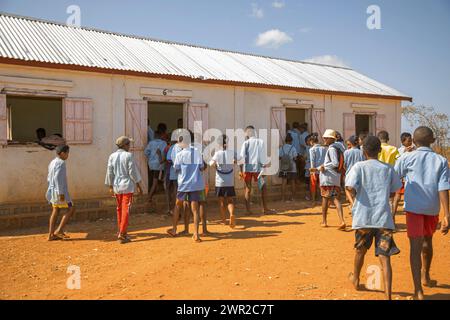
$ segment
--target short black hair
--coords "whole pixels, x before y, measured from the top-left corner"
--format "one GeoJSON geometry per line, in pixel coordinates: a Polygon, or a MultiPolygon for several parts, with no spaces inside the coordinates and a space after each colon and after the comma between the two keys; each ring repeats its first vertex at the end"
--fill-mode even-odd
{"type": "Polygon", "coordinates": [[[288,143],[293,141],[292,135],[289,133],[286,134],[285,142],[288,143]]]}
{"type": "Polygon", "coordinates": [[[401,141],[402,142],[403,142],[407,139],[413,138],[412,137],[411,133],[407,132],[403,132],[405,133],[402,133],[400,137],[401,141]]]}
{"type": "Polygon", "coordinates": [[[364,139],[363,146],[365,152],[371,157],[377,157],[377,156],[381,151],[381,142],[379,138],[374,136],[369,136],[364,139]]]}
{"type": "Polygon", "coordinates": [[[347,139],[347,143],[348,142],[354,146],[356,146],[358,143],[358,137],[355,135],[353,135],[347,139]]]}
{"type": "Polygon", "coordinates": [[[317,133],[312,133],[310,136],[309,140],[314,143],[319,143],[319,134],[317,133]]]}
{"type": "Polygon", "coordinates": [[[418,144],[422,146],[427,146],[431,144],[435,141],[434,134],[431,128],[425,126],[421,126],[416,129],[414,133],[414,141],[418,144]]]}
{"type": "Polygon", "coordinates": [[[250,129],[255,130],[255,127],[252,125],[248,125],[245,130],[246,130],[250,129]]]}
{"type": "Polygon", "coordinates": [[[62,145],[58,145],[55,150],[56,150],[56,152],[59,156],[62,153],[68,153],[70,149],[70,147],[68,145],[64,144],[62,145]]]}
{"type": "Polygon", "coordinates": [[[159,123],[157,127],[157,131],[161,132],[159,133],[161,134],[166,132],[167,130],[167,125],[164,123],[159,123]]]}
{"type": "Polygon", "coordinates": [[[383,130],[379,132],[377,136],[380,140],[385,142],[389,141],[389,133],[387,131],[383,130]]]}

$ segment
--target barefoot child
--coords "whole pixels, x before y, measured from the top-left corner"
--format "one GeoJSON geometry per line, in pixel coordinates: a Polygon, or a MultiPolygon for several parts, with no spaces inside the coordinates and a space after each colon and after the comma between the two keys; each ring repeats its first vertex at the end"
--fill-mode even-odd
{"type": "MultiPolygon", "coordinates": [[[[177,228],[179,215],[184,206],[184,202],[188,202],[190,205],[194,219],[194,229],[193,240],[196,242],[201,242],[199,234],[199,224],[200,220],[199,213],[199,203],[202,199],[202,192],[205,188],[204,180],[201,171],[204,166],[203,160],[200,152],[189,142],[193,140],[193,134],[180,136],[179,141],[180,145],[183,149],[177,155],[174,162],[174,167],[178,175],[178,189],[173,221],[173,227],[166,232],[173,237],[177,236],[177,228]]],[[[189,234],[189,224],[185,224],[185,229],[184,234],[189,234]]]]}
{"type": "Polygon", "coordinates": [[[327,129],[323,136],[325,143],[328,147],[328,149],[325,155],[325,159],[324,164],[319,167],[320,175],[320,182],[322,201],[322,211],[323,221],[321,225],[324,227],[328,227],[327,220],[327,213],[330,200],[335,204],[340,222],[339,230],[344,231],[346,227],[345,221],[343,215],[342,205],[339,198],[341,189],[341,176],[340,171],[343,164],[343,155],[338,145],[336,145],[336,132],[333,130],[327,129]]]}
{"type": "MultiPolygon", "coordinates": [[[[245,131],[246,137],[248,138],[243,144],[241,148],[240,157],[244,163],[241,168],[241,172],[243,172],[243,177],[245,184],[245,202],[247,213],[251,215],[252,214],[250,202],[251,203],[252,180],[257,183],[260,178],[264,168],[268,165],[267,157],[265,151],[264,141],[256,137],[256,129],[252,126],[248,126],[245,131]]],[[[276,212],[268,208],[267,203],[267,184],[265,183],[261,185],[261,198],[263,214],[271,214],[276,212]]]]}
{"type": "Polygon", "coordinates": [[[142,195],[142,190],[140,185],[141,181],[141,176],[134,159],[133,154],[129,152],[132,140],[128,137],[122,136],[116,140],[117,151],[110,155],[107,166],[107,172],[105,180],[105,184],[109,187],[109,191],[116,199],[117,205],[118,239],[118,240],[122,245],[131,241],[127,234],[130,209],[136,185],[139,194],[142,195]]]}
{"type": "Polygon", "coordinates": [[[52,206],[52,213],[49,222],[49,233],[48,240],[51,241],[64,239],[69,237],[64,233],[64,229],[70,218],[74,214],[75,209],[69,194],[67,182],[66,165],[65,161],[69,158],[69,145],[60,145],[56,147],[57,157],[49,164],[48,171],[48,189],[46,194],[46,198],[52,206]],[[66,213],[63,216],[57,229],[55,231],[55,226],[61,209],[67,209],[66,213]]]}
{"type": "Polygon", "coordinates": [[[226,224],[226,214],[227,208],[230,215],[230,227],[233,228],[236,226],[234,199],[236,195],[234,185],[234,166],[238,160],[237,157],[236,152],[227,149],[228,137],[225,135],[220,138],[218,142],[222,149],[215,152],[209,165],[216,167],[216,194],[219,199],[220,211],[223,224],[226,224]]]}
{"type": "MultiPolygon", "coordinates": [[[[404,153],[408,153],[413,151],[416,150],[416,149],[413,143],[412,135],[407,132],[403,132],[400,137],[402,145],[398,150],[400,156],[404,154],[404,153]]],[[[394,221],[395,223],[395,218],[398,210],[398,206],[401,199],[401,196],[404,195],[404,180],[403,182],[403,187],[396,194],[393,201],[393,209],[394,221]]]]}
{"type": "Polygon", "coordinates": [[[154,139],[150,141],[144,151],[144,153],[148,159],[148,164],[150,172],[150,177],[152,180],[151,188],[149,194],[149,201],[152,202],[153,195],[156,191],[159,181],[163,179],[164,161],[165,163],[164,154],[164,150],[168,144],[160,138],[162,134],[159,130],[154,133],[154,139]]]}
{"type": "Polygon", "coordinates": [[[291,134],[287,134],[285,140],[285,144],[279,149],[280,169],[279,176],[282,180],[282,184],[281,188],[282,194],[282,201],[286,201],[287,185],[289,184],[291,187],[291,196],[289,201],[294,201],[295,193],[295,181],[297,177],[296,158],[299,156],[293,143],[293,138],[291,134]]]}
{"type": "Polygon", "coordinates": [[[176,156],[182,149],[179,145],[178,142],[179,131],[177,130],[172,133],[171,138],[171,145],[167,151],[166,162],[166,182],[165,189],[167,197],[168,207],[167,212],[171,214],[173,213],[173,209],[175,205],[175,201],[177,190],[177,174],[173,166],[173,163],[176,156]]]}
{"type": "Polygon", "coordinates": [[[315,133],[311,136],[310,141],[311,148],[310,151],[310,172],[311,170],[310,179],[310,186],[311,190],[310,191],[312,199],[315,205],[317,197],[317,192],[320,186],[319,175],[319,170],[320,166],[324,164],[327,148],[319,144],[319,137],[317,133],[315,133]]]}
{"type": "MultiPolygon", "coordinates": [[[[358,162],[363,161],[365,160],[363,152],[358,147],[358,139],[356,136],[352,136],[347,140],[347,144],[348,148],[344,153],[344,162],[346,173],[345,175],[347,176],[354,165],[358,162]]],[[[353,198],[348,190],[347,189],[345,190],[348,201],[349,199],[350,204],[350,208],[352,208],[354,204],[353,202],[353,198]]]]}
{"type": "Polygon", "coordinates": [[[348,275],[356,290],[359,290],[360,273],[364,263],[364,258],[367,252],[375,240],[375,254],[379,259],[382,267],[384,279],[384,287],[386,299],[391,300],[392,284],[392,272],[390,256],[398,254],[400,251],[396,246],[393,238],[394,224],[389,203],[390,196],[399,189],[401,188],[401,182],[393,167],[378,160],[378,155],[381,150],[381,141],[376,137],[370,136],[365,139],[363,144],[364,148],[364,153],[368,161],[356,162],[346,177],[345,183],[346,189],[351,197],[354,204],[352,211],[353,220],[352,229],[356,230],[355,237],[355,246],[356,252],[354,264],[354,272],[348,275]]]}
{"type": "Polygon", "coordinates": [[[410,243],[410,262],[414,285],[414,298],[424,300],[423,286],[431,287],[436,285],[436,281],[431,280],[430,271],[433,254],[433,237],[438,225],[440,208],[444,214],[441,224],[441,231],[445,236],[448,232],[450,215],[449,210],[449,191],[450,187],[448,161],[443,157],[435,153],[430,147],[435,141],[433,131],[427,127],[420,127],[415,130],[413,140],[418,150],[402,155],[396,164],[395,169],[401,177],[405,179],[404,210],[406,214],[407,233],[410,243]]]}

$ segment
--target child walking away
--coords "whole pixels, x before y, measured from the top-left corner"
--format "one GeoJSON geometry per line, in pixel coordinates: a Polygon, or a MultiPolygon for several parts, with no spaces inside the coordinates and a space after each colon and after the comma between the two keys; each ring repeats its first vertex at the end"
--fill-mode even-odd
{"type": "Polygon", "coordinates": [[[320,166],[324,164],[327,148],[319,144],[319,137],[317,133],[315,133],[310,137],[310,142],[311,148],[309,152],[310,154],[310,191],[314,206],[316,203],[317,196],[317,192],[320,186],[319,171],[320,166]]]}
{"type": "Polygon", "coordinates": [[[395,169],[401,177],[405,179],[404,210],[406,214],[407,233],[410,243],[410,261],[414,285],[414,298],[424,300],[423,286],[430,287],[434,286],[438,283],[430,278],[430,272],[433,255],[433,236],[437,228],[439,220],[440,203],[444,214],[441,224],[441,233],[447,235],[449,228],[449,191],[450,187],[448,161],[443,157],[435,153],[430,147],[435,141],[433,131],[427,127],[420,127],[415,130],[413,140],[418,150],[403,155],[396,164],[395,169]]]}
{"type": "Polygon", "coordinates": [[[279,151],[280,165],[280,169],[279,176],[282,180],[282,201],[286,201],[287,187],[288,183],[291,187],[291,196],[289,201],[294,201],[295,195],[295,181],[297,178],[296,160],[298,156],[297,150],[293,144],[293,138],[291,134],[287,134],[285,140],[285,144],[281,147],[279,151]]]}
{"type": "Polygon", "coordinates": [[[311,180],[310,178],[311,174],[310,170],[311,168],[310,155],[311,144],[310,146],[310,141],[312,134],[309,134],[305,139],[306,144],[305,161],[305,168],[304,172],[305,184],[306,189],[305,192],[305,199],[306,201],[310,201],[312,199],[311,188],[310,184],[311,180]]]}
{"type": "Polygon", "coordinates": [[[324,227],[328,227],[327,220],[327,213],[330,201],[333,201],[337,210],[340,223],[338,230],[344,231],[346,227],[345,221],[343,215],[342,205],[339,198],[341,189],[341,172],[343,169],[343,154],[337,144],[336,146],[336,131],[329,129],[325,131],[323,136],[325,143],[328,147],[325,157],[324,164],[319,167],[320,175],[320,181],[322,201],[322,209],[323,221],[321,225],[324,227]]]}
{"type": "MultiPolygon", "coordinates": [[[[413,139],[411,134],[407,132],[403,132],[400,137],[402,145],[398,150],[400,156],[401,156],[406,153],[413,152],[411,151],[417,150],[416,149],[413,143],[413,139]]],[[[403,186],[396,194],[394,198],[393,205],[393,209],[394,221],[395,223],[395,218],[398,210],[398,206],[401,199],[401,196],[404,195],[404,180],[402,180],[403,186]]]]}
{"type": "Polygon", "coordinates": [[[52,206],[52,211],[49,222],[49,231],[48,240],[51,241],[69,238],[65,233],[64,229],[70,218],[74,214],[75,209],[69,194],[67,181],[66,166],[65,162],[69,156],[69,146],[65,145],[60,145],[56,147],[57,157],[49,163],[48,172],[48,189],[46,194],[46,198],[52,206]],[[63,216],[57,229],[55,230],[56,223],[61,209],[67,209],[66,213],[63,216]]]}
{"type": "MultiPolygon", "coordinates": [[[[180,146],[184,149],[177,154],[174,163],[174,167],[178,174],[178,189],[174,215],[173,218],[173,227],[166,232],[173,237],[177,236],[177,227],[180,213],[184,206],[184,202],[188,202],[191,207],[192,213],[194,217],[194,229],[193,240],[196,242],[201,242],[199,234],[199,223],[200,219],[199,214],[199,202],[202,201],[202,196],[205,186],[201,171],[204,166],[202,156],[198,149],[193,146],[188,140],[193,140],[193,134],[191,131],[190,137],[184,136],[180,136],[179,140],[180,146]]],[[[189,234],[189,220],[185,219],[185,229],[183,234],[189,234]]]]}
{"type": "Polygon", "coordinates": [[[398,149],[394,146],[392,146],[388,144],[389,140],[389,135],[387,131],[380,131],[377,136],[381,141],[381,145],[382,149],[379,155],[379,160],[392,166],[394,166],[399,155],[398,149]]]}
{"type": "Polygon", "coordinates": [[[401,182],[393,167],[382,162],[378,161],[378,155],[381,150],[381,142],[377,137],[369,136],[364,140],[364,153],[368,160],[356,163],[346,177],[345,183],[346,189],[354,200],[352,229],[356,230],[355,237],[355,245],[356,253],[354,263],[354,272],[349,274],[349,278],[356,290],[359,290],[360,273],[364,262],[364,258],[367,252],[375,240],[375,254],[379,259],[382,267],[384,279],[384,287],[386,298],[391,300],[392,284],[392,272],[390,256],[398,254],[400,251],[396,246],[393,237],[394,223],[389,202],[390,196],[399,189],[401,188],[401,182]]]}
{"type": "Polygon", "coordinates": [[[241,159],[244,163],[241,168],[241,172],[243,172],[243,177],[245,184],[245,202],[247,214],[252,214],[250,206],[251,199],[252,181],[258,182],[261,192],[261,199],[263,210],[263,214],[271,214],[276,212],[268,208],[267,203],[267,185],[265,182],[263,175],[263,169],[269,164],[265,153],[264,140],[256,138],[256,132],[254,126],[248,126],[245,131],[246,136],[248,139],[243,143],[240,154],[241,159]]]}
{"type": "Polygon", "coordinates": [[[125,136],[117,138],[116,143],[118,150],[110,155],[108,162],[105,183],[109,188],[110,193],[116,198],[117,205],[118,239],[122,245],[131,241],[127,234],[130,209],[136,184],[138,193],[142,196],[142,190],[140,184],[141,180],[141,176],[134,159],[133,155],[129,152],[132,140],[125,136]]]}
{"type": "Polygon", "coordinates": [[[144,153],[148,159],[148,164],[150,172],[150,177],[152,180],[151,188],[149,194],[149,201],[152,202],[153,196],[157,189],[158,181],[163,180],[164,160],[164,150],[168,144],[163,140],[161,138],[161,131],[156,131],[154,135],[154,139],[150,141],[144,151],[144,153]]]}
{"type": "Polygon", "coordinates": [[[236,226],[236,220],[234,212],[235,210],[234,199],[236,195],[234,184],[234,166],[238,160],[236,152],[227,149],[228,139],[226,135],[223,135],[218,142],[222,149],[215,152],[209,165],[216,167],[216,194],[219,199],[220,211],[223,224],[226,224],[226,211],[228,210],[230,217],[230,227],[233,228],[236,226]]]}
{"type": "Polygon", "coordinates": [[[168,213],[173,214],[172,210],[175,205],[177,189],[177,174],[173,165],[176,156],[182,149],[178,143],[178,139],[180,135],[179,130],[173,132],[171,137],[172,143],[170,147],[167,152],[166,161],[166,183],[165,188],[168,206],[168,213]]]}
{"type": "MultiPolygon", "coordinates": [[[[354,165],[358,162],[363,161],[365,160],[363,152],[358,147],[359,143],[358,142],[358,137],[354,136],[352,136],[347,140],[347,144],[348,148],[344,153],[344,163],[346,172],[345,175],[347,176],[354,165]]],[[[354,203],[353,202],[353,198],[348,190],[347,189],[345,190],[348,201],[349,199],[350,204],[350,208],[353,208],[354,203]]]]}

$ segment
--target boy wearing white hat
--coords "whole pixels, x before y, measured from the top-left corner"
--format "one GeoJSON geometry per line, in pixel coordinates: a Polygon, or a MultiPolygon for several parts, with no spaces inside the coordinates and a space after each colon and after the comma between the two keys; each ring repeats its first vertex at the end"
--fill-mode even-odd
{"type": "Polygon", "coordinates": [[[128,225],[129,213],[136,185],[139,194],[142,194],[142,190],[140,184],[141,180],[141,176],[134,159],[133,154],[129,152],[132,140],[133,139],[123,136],[117,139],[116,143],[118,150],[110,155],[108,162],[105,183],[109,188],[111,194],[116,198],[117,204],[117,216],[119,233],[118,234],[118,239],[121,244],[127,243],[131,241],[127,235],[127,229],[128,225]]]}
{"type": "Polygon", "coordinates": [[[333,201],[337,209],[340,225],[338,229],[344,231],[346,227],[345,221],[343,215],[342,205],[339,198],[341,189],[341,175],[340,170],[343,165],[343,155],[341,149],[336,144],[337,136],[334,130],[329,129],[324,132],[323,138],[325,143],[328,147],[325,157],[325,163],[319,167],[320,175],[320,184],[322,199],[322,209],[323,221],[321,225],[324,227],[328,227],[327,220],[327,214],[329,202],[333,201]]]}

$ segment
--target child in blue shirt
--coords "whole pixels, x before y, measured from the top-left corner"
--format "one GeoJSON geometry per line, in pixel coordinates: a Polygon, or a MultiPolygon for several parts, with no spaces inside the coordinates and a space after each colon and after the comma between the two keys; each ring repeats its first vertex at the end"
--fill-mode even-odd
{"type": "Polygon", "coordinates": [[[288,133],[285,139],[285,144],[280,148],[279,153],[280,165],[279,176],[282,180],[281,191],[281,200],[284,201],[286,200],[287,190],[287,186],[290,185],[291,187],[291,196],[289,200],[290,202],[294,201],[296,188],[295,187],[295,181],[297,178],[297,173],[296,160],[299,155],[293,143],[293,139],[292,134],[288,133]]]}
{"type": "MultiPolygon", "coordinates": [[[[189,136],[183,135],[179,137],[179,145],[183,148],[176,156],[174,163],[174,168],[178,175],[178,184],[177,197],[175,206],[175,210],[173,218],[173,228],[168,230],[168,234],[174,237],[177,236],[177,227],[180,213],[184,206],[185,202],[189,203],[194,217],[194,231],[193,240],[196,242],[201,242],[199,234],[199,223],[200,219],[199,212],[199,202],[202,201],[202,194],[205,188],[204,180],[202,175],[202,171],[204,168],[204,164],[201,153],[190,142],[194,137],[192,131],[189,136]]],[[[185,229],[183,234],[189,234],[189,224],[185,224],[185,229]]]]}
{"type": "MultiPolygon", "coordinates": [[[[357,162],[364,161],[365,159],[363,152],[358,147],[358,137],[356,136],[352,136],[346,141],[347,143],[348,148],[344,153],[344,162],[346,173],[345,175],[347,176],[352,168],[357,162]]],[[[347,198],[348,199],[350,203],[350,207],[352,208],[354,204],[353,201],[353,197],[350,195],[348,190],[345,190],[347,198]]]]}
{"type": "Polygon", "coordinates": [[[419,300],[424,300],[423,286],[432,287],[437,283],[429,277],[433,254],[433,247],[432,240],[439,222],[440,204],[444,215],[441,224],[441,233],[447,235],[449,228],[449,191],[450,187],[448,161],[443,157],[435,153],[430,147],[435,141],[433,131],[427,127],[420,127],[415,130],[413,138],[417,150],[402,155],[396,163],[395,168],[401,178],[405,178],[404,210],[406,214],[407,233],[410,241],[410,260],[415,290],[414,297],[419,300]]]}
{"type": "Polygon", "coordinates": [[[320,186],[319,173],[318,169],[324,162],[327,149],[319,143],[319,137],[317,133],[314,133],[311,137],[309,141],[311,147],[309,151],[310,165],[310,193],[315,206],[317,196],[317,192],[320,186]]]}
{"type": "Polygon", "coordinates": [[[234,199],[236,195],[234,184],[234,169],[235,165],[239,159],[235,151],[227,149],[228,139],[227,135],[224,135],[218,139],[218,143],[221,148],[215,152],[211,160],[210,165],[216,168],[216,182],[215,180],[216,194],[219,199],[220,212],[223,224],[226,224],[226,211],[228,210],[230,217],[230,227],[234,228],[236,224],[234,199]]]}
{"type": "Polygon", "coordinates": [[[381,142],[377,137],[369,136],[364,141],[364,154],[368,160],[356,163],[346,177],[345,182],[346,189],[353,199],[354,205],[352,211],[353,218],[352,229],[356,230],[355,235],[355,245],[356,253],[354,267],[354,272],[349,275],[349,279],[353,284],[356,290],[359,290],[359,284],[360,274],[364,261],[365,255],[375,239],[375,255],[379,257],[383,271],[385,294],[387,299],[391,300],[392,278],[390,256],[398,254],[400,251],[396,246],[393,237],[393,232],[395,228],[389,200],[394,193],[401,188],[401,182],[399,177],[390,165],[378,161],[378,155],[381,150],[381,142]]]}
{"type": "Polygon", "coordinates": [[[49,241],[60,240],[68,238],[64,231],[65,226],[75,211],[72,201],[69,194],[67,180],[66,165],[65,161],[69,158],[69,145],[60,145],[56,147],[57,157],[48,165],[48,187],[46,197],[49,202],[52,206],[52,212],[49,223],[49,234],[48,239],[49,241]],[[57,229],[55,231],[55,226],[61,209],[67,209],[67,212],[63,216],[57,229]]]}
{"type": "Polygon", "coordinates": [[[168,144],[163,140],[161,138],[161,134],[158,130],[154,134],[154,139],[150,141],[144,151],[144,153],[148,159],[148,164],[150,172],[150,176],[152,180],[151,188],[149,194],[149,201],[152,202],[153,195],[156,191],[159,179],[161,181],[163,177],[164,163],[165,162],[164,155],[164,150],[168,144]]]}

